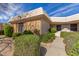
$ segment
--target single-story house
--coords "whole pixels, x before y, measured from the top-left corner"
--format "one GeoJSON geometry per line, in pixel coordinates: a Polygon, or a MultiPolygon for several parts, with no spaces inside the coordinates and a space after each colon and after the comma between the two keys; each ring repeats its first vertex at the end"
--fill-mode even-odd
{"type": "Polygon", "coordinates": [[[71,15],[73,16],[61,17],[49,17],[43,9],[43,8],[40,7],[40,8],[35,9],[28,12],[21,14],[23,15],[16,16],[12,18],[11,18],[9,22],[10,22],[14,29],[14,32],[22,32],[26,30],[32,30],[30,31],[38,30],[40,34],[43,34],[48,32],[48,29],[52,27],[52,28],[56,28],[59,32],[61,30],[65,31],[63,30],[70,31],[79,31],[79,14],[71,15]]]}

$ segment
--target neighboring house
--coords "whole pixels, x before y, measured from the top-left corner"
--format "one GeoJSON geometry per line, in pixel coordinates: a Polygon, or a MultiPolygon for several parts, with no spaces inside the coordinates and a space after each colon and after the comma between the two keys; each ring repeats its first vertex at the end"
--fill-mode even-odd
{"type": "Polygon", "coordinates": [[[52,27],[58,28],[57,29],[59,32],[60,30],[67,31],[79,31],[79,14],[74,15],[66,17],[49,17],[42,8],[38,8],[33,10],[18,16],[16,16],[10,19],[12,20],[8,21],[11,23],[14,29],[14,32],[23,32],[25,30],[32,30],[30,31],[38,30],[40,34],[42,34],[47,33],[49,28],[52,27]]]}
{"type": "Polygon", "coordinates": [[[4,24],[0,23],[0,31],[3,30],[3,25],[4,24]]]}

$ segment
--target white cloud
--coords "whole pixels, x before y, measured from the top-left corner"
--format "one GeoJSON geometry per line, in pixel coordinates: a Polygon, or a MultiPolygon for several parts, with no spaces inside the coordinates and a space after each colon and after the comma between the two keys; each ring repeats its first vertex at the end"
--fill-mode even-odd
{"type": "Polygon", "coordinates": [[[6,20],[13,16],[14,16],[15,12],[17,15],[17,12],[21,13],[22,11],[21,10],[22,4],[14,4],[10,3],[12,4],[0,4],[0,19],[2,19],[6,20]],[[1,13],[2,13],[2,14],[1,15],[1,13]]]}
{"type": "Polygon", "coordinates": [[[1,17],[0,15],[0,19],[3,19],[2,15],[1,17]]]}
{"type": "Polygon", "coordinates": [[[8,18],[6,15],[5,15],[0,15],[0,22],[4,22],[9,19],[8,18]]]}
{"type": "Polygon", "coordinates": [[[2,12],[8,15],[8,16],[12,16],[15,12],[16,14],[16,11],[19,11],[21,7],[21,4],[17,5],[19,4],[7,4],[9,5],[5,4],[0,4],[0,12],[2,12]]]}
{"type": "Polygon", "coordinates": [[[4,15],[0,15],[0,19],[8,19],[8,16],[4,15]]]}
{"type": "Polygon", "coordinates": [[[54,8],[59,6],[57,3],[56,5],[52,7],[49,6],[52,6],[52,4],[49,4],[45,7],[50,7],[50,8],[45,9],[47,10],[47,12],[54,8]]]}
{"type": "Polygon", "coordinates": [[[49,15],[55,14],[53,16],[60,13],[61,14],[60,12],[65,12],[63,10],[67,9],[71,9],[71,8],[76,6],[79,5],[79,4],[71,4],[67,6],[59,9],[55,11],[50,13],[49,15]]]}
{"type": "Polygon", "coordinates": [[[17,11],[20,7],[21,9],[21,4],[17,5],[19,4],[8,4],[8,9],[10,9],[12,11],[17,11]]]}

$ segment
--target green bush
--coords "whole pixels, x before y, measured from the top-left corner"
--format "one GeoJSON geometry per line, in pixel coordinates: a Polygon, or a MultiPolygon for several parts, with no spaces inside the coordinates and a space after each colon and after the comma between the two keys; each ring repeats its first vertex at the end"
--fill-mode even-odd
{"type": "Polygon", "coordinates": [[[25,34],[33,34],[30,30],[26,30],[22,33],[25,34]]]}
{"type": "Polygon", "coordinates": [[[14,55],[17,56],[36,56],[40,55],[40,51],[39,47],[40,49],[40,44],[39,37],[35,35],[31,34],[27,34],[29,35],[21,35],[15,38],[14,47],[15,47],[14,50],[14,55]]]}
{"type": "Polygon", "coordinates": [[[56,28],[51,28],[50,31],[52,33],[56,33],[57,32],[56,28]]]}
{"type": "Polygon", "coordinates": [[[45,43],[52,42],[55,38],[55,34],[53,33],[46,33],[48,34],[41,35],[41,41],[45,43]]]}
{"type": "Polygon", "coordinates": [[[13,33],[13,29],[9,24],[5,24],[4,27],[4,32],[5,36],[11,37],[13,33]]]}
{"type": "Polygon", "coordinates": [[[79,56],[79,32],[61,32],[61,37],[65,38],[64,39],[64,43],[66,44],[65,49],[67,54],[71,56],[79,56]]]}
{"type": "Polygon", "coordinates": [[[4,35],[4,30],[0,30],[0,35],[4,35]]]}

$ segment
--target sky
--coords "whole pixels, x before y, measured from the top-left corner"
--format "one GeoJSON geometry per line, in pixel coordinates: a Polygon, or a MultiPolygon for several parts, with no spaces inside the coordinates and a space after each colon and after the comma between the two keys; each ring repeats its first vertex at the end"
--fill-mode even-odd
{"type": "Polygon", "coordinates": [[[8,22],[9,19],[17,15],[21,15],[21,14],[29,11],[37,8],[42,7],[43,8],[46,13],[47,11],[47,14],[51,17],[64,17],[68,16],[79,13],[79,4],[75,3],[8,3],[10,4],[6,3],[0,3],[0,23],[4,23],[8,22]]]}

